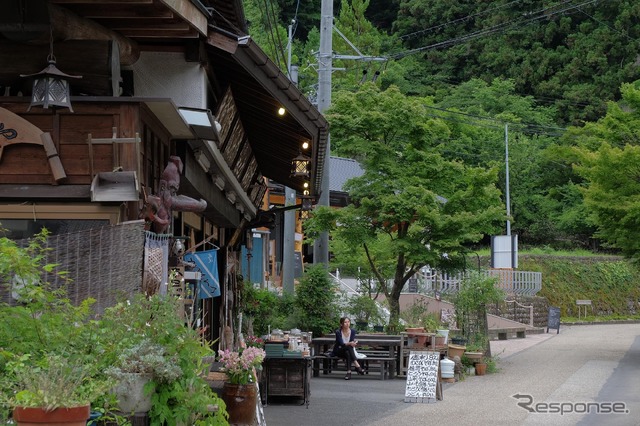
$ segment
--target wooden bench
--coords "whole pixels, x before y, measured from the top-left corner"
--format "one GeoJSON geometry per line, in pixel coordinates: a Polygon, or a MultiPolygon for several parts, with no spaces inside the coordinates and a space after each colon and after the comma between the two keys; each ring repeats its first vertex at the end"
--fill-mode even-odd
{"type": "MultiPolygon", "coordinates": [[[[369,374],[374,370],[371,366],[375,365],[380,374],[380,379],[382,380],[394,378],[396,369],[396,359],[390,356],[386,353],[368,353],[359,350],[359,352],[367,355],[367,357],[358,359],[358,362],[364,370],[365,374],[369,374]]],[[[320,370],[320,363],[322,363],[322,369],[324,376],[334,371],[346,371],[346,362],[344,358],[330,356],[328,353],[323,355],[315,356],[313,360],[313,376],[318,378],[320,370]],[[343,364],[339,361],[345,361],[343,364]]]]}

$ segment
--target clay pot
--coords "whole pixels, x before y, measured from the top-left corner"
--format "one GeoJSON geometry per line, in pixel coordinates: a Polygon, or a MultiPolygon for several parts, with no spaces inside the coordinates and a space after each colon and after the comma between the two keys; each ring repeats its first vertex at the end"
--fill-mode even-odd
{"type": "Polygon", "coordinates": [[[86,426],[88,420],[90,416],[90,405],[66,408],[64,407],[48,411],[43,408],[23,407],[15,407],[13,414],[13,418],[16,422],[18,426],[23,425],[52,425],[75,426],[86,426]]]}
{"type": "Polygon", "coordinates": [[[256,418],[257,386],[253,384],[242,385],[225,382],[222,391],[222,398],[226,405],[226,409],[229,416],[228,421],[230,425],[254,425],[256,418]]]}
{"type": "Polygon", "coordinates": [[[482,376],[486,374],[487,364],[485,363],[475,363],[475,374],[478,376],[482,376]]]}
{"type": "Polygon", "coordinates": [[[452,357],[459,356],[461,359],[466,349],[466,347],[461,345],[449,344],[448,347],[448,354],[449,358],[454,358],[452,357]]]}

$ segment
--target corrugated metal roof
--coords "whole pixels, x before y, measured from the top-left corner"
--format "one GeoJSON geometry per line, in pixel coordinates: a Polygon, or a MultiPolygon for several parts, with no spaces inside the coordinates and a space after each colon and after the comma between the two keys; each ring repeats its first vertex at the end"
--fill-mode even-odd
{"type": "Polygon", "coordinates": [[[330,191],[341,192],[346,192],[344,189],[344,185],[349,179],[363,175],[364,171],[356,160],[345,158],[331,156],[330,159],[329,171],[330,175],[329,181],[330,191]]]}

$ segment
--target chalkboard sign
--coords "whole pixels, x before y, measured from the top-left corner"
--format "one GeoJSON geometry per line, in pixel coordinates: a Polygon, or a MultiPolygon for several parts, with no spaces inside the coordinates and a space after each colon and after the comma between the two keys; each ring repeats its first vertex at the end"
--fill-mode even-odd
{"type": "Polygon", "coordinates": [[[557,334],[559,334],[560,320],[560,308],[558,307],[554,307],[550,306],[549,309],[547,327],[547,332],[548,334],[550,328],[555,329],[557,329],[557,334]]]}
{"type": "Polygon", "coordinates": [[[411,351],[409,355],[409,362],[408,367],[404,402],[435,402],[438,382],[438,377],[440,356],[439,352],[423,351],[411,351]]]}

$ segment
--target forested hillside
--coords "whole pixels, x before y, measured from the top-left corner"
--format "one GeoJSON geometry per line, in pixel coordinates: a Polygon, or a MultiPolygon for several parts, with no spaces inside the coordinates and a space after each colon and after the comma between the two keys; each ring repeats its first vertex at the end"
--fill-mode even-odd
{"type": "MultiPolygon", "coordinates": [[[[640,56],[640,2],[632,0],[481,1],[475,0],[346,0],[334,2],[333,52],[377,60],[333,60],[332,107],[326,114],[331,124],[332,154],[357,158],[353,147],[393,137],[394,143],[423,137],[417,144],[449,161],[499,170],[496,184],[503,194],[503,204],[510,195],[511,228],[523,244],[571,247],[608,248],[635,258],[640,252],[640,239],[636,233],[640,222],[640,183],[635,166],[640,160],[640,56]],[[392,108],[403,104],[397,94],[411,98],[418,112],[398,123],[392,108]],[[506,185],[507,164],[510,181],[509,192],[506,185]]],[[[280,67],[286,69],[288,24],[293,23],[292,64],[300,66],[300,87],[313,101],[317,87],[317,57],[321,0],[243,0],[251,34],[280,67]]]]}
{"type": "MultiPolygon", "coordinates": [[[[553,1],[519,0],[480,1],[474,0],[451,1],[447,0],[357,0],[334,2],[334,13],[338,18],[336,25],[364,55],[386,56],[390,61],[382,67],[381,85],[394,83],[406,88],[407,93],[422,95],[436,95],[472,78],[478,78],[488,82],[498,77],[514,80],[516,93],[533,96],[540,105],[553,105],[556,109],[555,119],[558,124],[580,124],[584,121],[594,121],[605,113],[606,101],[619,99],[620,84],[640,79],[640,3],[632,0],[559,0],[553,1]],[[356,35],[340,25],[348,4],[378,31],[379,41],[371,41],[372,34],[363,31],[356,35]],[[392,64],[403,67],[403,73],[386,77],[383,70],[392,64]]],[[[296,40],[304,43],[317,41],[313,34],[319,26],[321,1],[278,0],[274,6],[278,21],[270,21],[285,27],[297,16],[296,40]]],[[[336,40],[336,53],[355,54],[342,42],[336,40]]],[[[357,72],[367,68],[359,64],[357,72]]],[[[260,1],[263,9],[268,2],[260,1]]],[[[353,63],[346,68],[354,69],[353,63]]]]}

